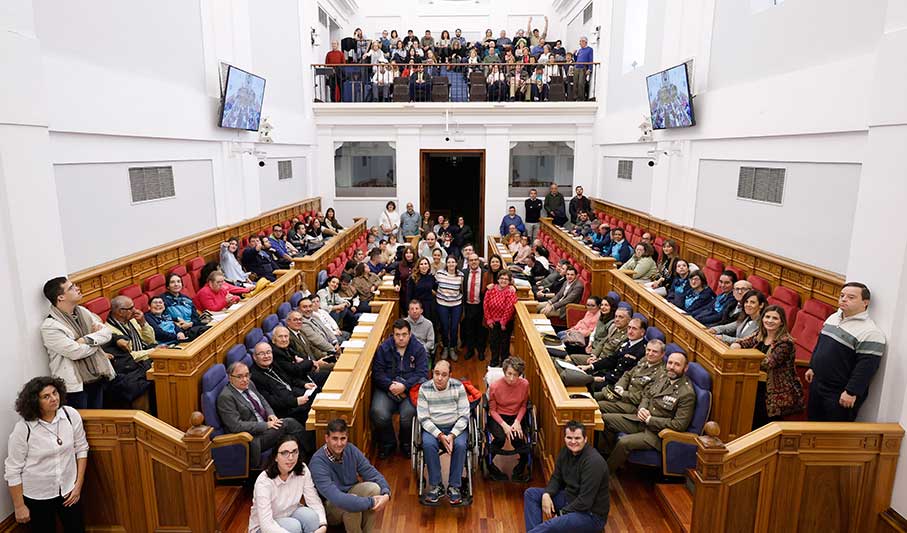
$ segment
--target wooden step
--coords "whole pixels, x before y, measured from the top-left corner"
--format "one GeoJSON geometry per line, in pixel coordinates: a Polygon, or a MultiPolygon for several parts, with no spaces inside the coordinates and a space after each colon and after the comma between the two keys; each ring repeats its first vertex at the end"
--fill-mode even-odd
{"type": "Polygon", "coordinates": [[[673,530],[678,533],[689,533],[691,529],[692,505],[692,495],[685,484],[676,483],[678,484],[656,484],[655,490],[659,503],[672,526],[673,530]]]}
{"type": "Polygon", "coordinates": [[[216,518],[220,527],[220,531],[227,531],[237,514],[241,511],[243,507],[248,506],[249,493],[249,489],[242,485],[218,485],[215,489],[216,518]]]}

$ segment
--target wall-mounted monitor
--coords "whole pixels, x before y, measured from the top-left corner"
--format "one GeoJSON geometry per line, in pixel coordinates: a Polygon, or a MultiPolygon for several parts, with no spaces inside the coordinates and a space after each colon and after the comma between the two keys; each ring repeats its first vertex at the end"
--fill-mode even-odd
{"type": "Polygon", "coordinates": [[[689,80],[688,65],[684,63],[651,75],[646,78],[648,98],[653,129],[663,129],[689,127],[695,125],[695,118],[689,80]]]}
{"type": "Polygon", "coordinates": [[[261,118],[261,114],[265,85],[265,79],[233,66],[229,64],[219,127],[258,131],[261,118]]]}

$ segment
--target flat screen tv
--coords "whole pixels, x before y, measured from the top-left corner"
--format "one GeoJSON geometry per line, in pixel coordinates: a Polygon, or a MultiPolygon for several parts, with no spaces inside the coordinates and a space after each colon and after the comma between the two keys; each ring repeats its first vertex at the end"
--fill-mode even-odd
{"type": "Polygon", "coordinates": [[[265,79],[230,65],[227,72],[227,79],[219,127],[258,131],[261,118],[261,113],[265,84],[265,79]]]}
{"type": "Polygon", "coordinates": [[[651,75],[646,78],[651,118],[653,129],[664,129],[689,127],[695,125],[695,119],[689,81],[689,77],[686,63],[684,63],[651,75]]]}

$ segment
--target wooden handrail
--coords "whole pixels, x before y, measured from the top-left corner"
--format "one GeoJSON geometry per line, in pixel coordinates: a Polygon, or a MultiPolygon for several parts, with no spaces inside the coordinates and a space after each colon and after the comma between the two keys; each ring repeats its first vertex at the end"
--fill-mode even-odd
{"type": "Polygon", "coordinates": [[[321,197],[315,197],[291,204],[233,224],[219,227],[182,238],[70,274],[69,279],[80,286],[85,302],[100,296],[113,298],[121,288],[133,285],[141,285],[144,280],[155,273],[165,274],[172,267],[184,264],[193,258],[201,256],[208,260],[218,260],[220,244],[231,237],[245,237],[272,225],[291,218],[302,212],[314,210],[319,212],[321,205],[321,197]]]}
{"type": "Polygon", "coordinates": [[[160,531],[165,530],[209,533],[218,530],[215,513],[214,469],[210,451],[212,429],[201,425],[201,413],[193,413],[194,426],[185,433],[142,411],[128,410],[80,410],[90,448],[82,500],[86,526],[89,531],[160,531]]]}
{"type": "Polygon", "coordinates": [[[591,201],[594,211],[602,212],[651,231],[654,235],[675,240],[680,247],[681,256],[703,267],[707,258],[712,257],[723,261],[726,266],[734,266],[744,271],[749,275],[754,274],[764,278],[774,287],[780,285],[798,292],[803,300],[812,298],[837,306],[838,297],[845,278],[839,274],[818,268],[722,237],[667,221],[643,212],[631,209],[592,197],[591,201]]]}
{"type": "Polygon", "coordinates": [[[743,349],[733,350],[713,335],[707,332],[706,328],[688,315],[683,314],[659,295],[652,293],[625,273],[618,270],[609,271],[611,289],[616,292],[638,312],[647,317],[650,326],[656,326],[665,334],[667,343],[674,342],[686,351],[690,361],[698,362],[708,371],[712,379],[712,418],[721,426],[723,439],[730,440],[746,434],[751,428],[761,362],[764,355],[756,349],[743,349]]]}
{"type": "Polygon", "coordinates": [[[350,427],[349,439],[367,453],[371,446],[372,438],[369,414],[372,394],[371,369],[375,353],[381,343],[391,335],[393,322],[397,317],[397,305],[395,301],[372,303],[372,312],[377,312],[378,316],[371,330],[364,339],[366,344],[360,349],[345,348],[324,386],[324,393],[333,394],[340,393],[339,399],[327,399],[319,395],[315,398],[306,423],[307,429],[316,431],[316,442],[323,442],[325,429],[329,421],[339,418],[344,419],[350,427]]]}
{"type": "Polygon", "coordinates": [[[563,445],[563,429],[570,420],[580,421],[586,426],[589,443],[594,439],[594,432],[603,430],[604,426],[597,403],[591,398],[573,399],[562,381],[533,322],[533,318],[541,315],[531,315],[530,306],[534,307],[535,302],[527,302],[519,301],[516,305],[516,315],[512,345],[513,353],[521,357],[526,363],[525,375],[530,384],[530,398],[536,410],[536,418],[540,431],[538,444],[545,477],[549,477],[553,471],[556,458],[563,445]]]}
{"type": "Polygon", "coordinates": [[[726,444],[712,437],[698,438],[697,467],[692,475],[695,486],[691,531],[695,533],[715,533],[729,531],[765,532],[788,531],[874,531],[880,514],[889,509],[900,445],[905,431],[896,423],[852,423],[780,422],[767,425],[726,444]]]}
{"type": "Polygon", "coordinates": [[[244,300],[240,308],[228,314],[226,318],[214,324],[211,329],[191,342],[178,347],[157,348],[150,354],[154,365],[148,376],[154,381],[158,417],[164,422],[180,428],[187,428],[186,414],[200,410],[201,379],[204,373],[216,363],[223,362],[225,352],[235,344],[243,344],[244,336],[252,329],[259,326],[263,318],[275,311],[280,304],[286,301],[303,286],[301,272],[296,270],[285,271],[271,286],[249,299],[244,300]]]}

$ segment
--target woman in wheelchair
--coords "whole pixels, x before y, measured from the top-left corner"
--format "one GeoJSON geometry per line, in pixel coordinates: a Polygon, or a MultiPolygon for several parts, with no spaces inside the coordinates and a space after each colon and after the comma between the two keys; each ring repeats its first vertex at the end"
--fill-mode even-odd
{"type": "Polygon", "coordinates": [[[493,463],[494,456],[503,452],[503,448],[509,438],[511,444],[515,453],[519,454],[519,459],[513,470],[511,480],[519,482],[528,482],[530,478],[528,439],[529,428],[527,412],[527,404],[529,396],[529,385],[527,380],[521,376],[526,365],[519,357],[509,357],[502,362],[504,377],[496,380],[490,384],[488,395],[488,413],[490,420],[486,421],[492,438],[487,459],[487,467],[490,478],[498,481],[507,480],[507,476],[493,463]]]}

